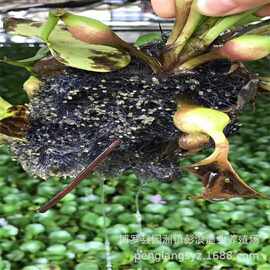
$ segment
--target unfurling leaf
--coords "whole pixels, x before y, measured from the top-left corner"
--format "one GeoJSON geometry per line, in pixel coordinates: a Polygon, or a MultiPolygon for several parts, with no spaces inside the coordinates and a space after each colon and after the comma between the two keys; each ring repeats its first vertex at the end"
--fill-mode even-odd
{"type": "MultiPolygon", "coordinates": [[[[50,34],[47,45],[55,58],[60,62],[68,66],[69,66],[90,71],[103,72],[109,72],[123,68],[129,64],[131,59],[130,55],[126,52],[112,46],[102,45],[88,44],[73,37],[72,35],[64,26],[56,25],[54,29],[50,34]]],[[[8,33],[30,37],[34,37],[41,38],[42,23],[19,19],[9,18],[5,20],[5,28],[8,33]]]]}
{"type": "Polygon", "coordinates": [[[174,117],[175,126],[185,133],[199,137],[205,135],[209,136],[215,141],[215,150],[209,157],[186,168],[190,171],[201,178],[205,188],[205,192],[199,197],[208,200],[215,200],[226,199],[234,197],[257,197],[262,196],[246,184],[237,174],[233,169],[228,159],[229,149],[229,143],[223,132],[223,131],[230,121],[229,117],[226,113],[212,109],[199,106],[186,101],[180,101],[178,105],[178,109],[174,117]]]}
{"type": "Polygon", "coordinates": [[[60,18],[64,23],[68,30],[72,35],[75,38],[86,43],[90,44],[113,45],[122,46],[123,43],[127,44],[116,35],[110,28],[110,27],[99,21],[94,19],[83,16],[81,16],[68,12],[64,12],[60,18]]]}

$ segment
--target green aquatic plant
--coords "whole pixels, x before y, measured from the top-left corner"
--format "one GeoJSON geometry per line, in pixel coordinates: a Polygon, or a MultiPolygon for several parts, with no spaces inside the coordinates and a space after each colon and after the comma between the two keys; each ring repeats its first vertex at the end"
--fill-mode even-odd
{"type": "MultiPolygon", "coordinates": [[[[47,22],[36,22],[24,19],[6,18],[4,24],[5,30],[10,34],[39,38],[45,45],[34,57],[18,61],[5,58],[3,62],[26,68],[31,74],[30,79],[25,83],[24,88],[30,99],[30,109],[24,106],[25,112],[21,119],[22,131],[18,137],[18,131],[0,132],[13,139],[12,148],[25,169],[44,178],[54,175],[67,176],[77,174],[86,165],[79,150],[80,146],[85,153],[93,152],[97,156],[109,149],[117,142],[121,156],[121,151],[131,159],[130,155],[135,154],[134,160],[128,161],[134,166],[141,162],[138,169],[142,174],[149,171],[163,179],[170,179],[175,171],[176,163],[172,164],[169,156],[180,150],[175,145],[175,137],[179,136],[179,148],[188,152],[197,151],[211,142],[210,137],[215,141],[215,152],[208,158],[188,169],[201,177],[206,188],[203,199],[221,199],[239,196],[259,196],[259,194],[245,184],[232,168],[228,160],[229,145],[224,129],[235,130],[233,123],[245,104],[255,96],[259,85],[266,90],[270,88],[268,74],[260,74],[262,59],[269,64],[270,43],[268,35],[270,31],[270,20],[263,20],[256,15],[257,9],[222,18],[212,18],[201,15],[198,11],[196,1],[176,1],[176,21],[169,38],[156,34],[140,37],[134,45],[124,41],[106,25],[99,21],[74,14],[64,10],[50,11],[47,22]],[[59,124],[59,133],[64,127],[68,130],[77,125],[76,136],[84,139],[82,146],[65,145],[75,133],[70,134],[59,143],[53,142],[58,135],[54,137],[48,151],[40,152],[43,147],[32,144],[31,139],[36,131],[50,137],[42,128],[46,130],[45,121],[51,125],[59,124]],[[84,73],[72,74],[67,67],[88,72],[93,81],[99,81],[98,88],[94,86],[92,94],[85,84],[84,73]],[[74,75],[78,81],[72,90],[62,87],[62,80],[74,75]],[[55,102],[54,96],[61,92],[67,92],[67,99],[71,101],[70,107],[64,105],[69,102],[63,99],[53,105],[47,102],[55,102]],[[105,84],[108,79],[111,84],[120,82],[119,91],[112,95],[105,84]],[[218,89],[208,76],[212,75],[219,84],[228,75],[228,83],[218,89]],[[218,71],[220,64],[215,60],[221,60],[230,67],[223,72],[218,71]],[[16,143],[16,139],[26,133],[27,142],[23,144],[16,143]],[[58,160],[61,149],[68,152],[67,159],[58,160]],[[165,155],[167,164],[162,167],[153,167],[153,163],[162,163],[165,155]],[[142,76],[141,71],[145,77],[140,86],[134,75],[142,76]],[[28,121],[38,128],[27,133],[28,121]],[[98,138],[90,147],[85,138],[98,138]],[[175,126],[180,130],[181,134],[172,126],[171,119],[174,113],[175,126]],[[26,162],[28,155],[40,159],[26,162]],[[94,127],[91,136],[85,126],[94,127]],[[56,93],[55,81],[62,88],[56,93]],[[40,112],[40,103],[48,108],[40,112]],[[147,164],[154,154],[155,162],[147,164]],[[241,51],[234,50],[236,45],[241,47],[241,51]],[[187,121],[187,114],[195,121],[187,121]],[[64,113],[61,108],[73,110],[64,113]],[[166,130],[171,131],[170,136],[166,137],[166,130]],[[166,173],[166,167],[172,169],[170,173],[166,173]],[[49,158],[48,155],[55,152],[55,156],[49,158]],[[43,164],[39,164],[40,160],[48,160],[43,164]],[[210,182],[205,180],[214,174],[210,182]],[[58,73],[66,75],[55,78],[58,73]],[[152,147],[153,151],[148,150],[147,145],[152,147]],[[94,149],[102,144],[102,149],[94,149]],[[105,133],[108,137],[102,141],[105,133]],[[85,96],[77,97],[82,92],[85,96]],[[96,135],[103,130],[103,135],[96,135]],[[51,150],[58,145],[59,149],[51,150]],[[76,158],[69,153],[77,154],[76,158]],[[89,111],[93,103],[93,111],[89,111]],[[86,100],[92,103],[87,105],[86,100]],[[44,90],[48,91],[47,97],[44,90]],[[44,117],[44,121],[39,120],[44,117]]],[[[67,188],[64,192],[41,210],[46,210],[71,190],[67,188]]],[[[4,112],[7,117],[0,122],[0,127],[7,126],[3,121],[15,121],[15,115],[8,115],[4,112]]],[[[115,160],[111,159],[112,163],[121,161],[120,157],[115,154],[115,160]]],[[[84,177],[76,178],[74,188],[84,177]]],[[[91,169],[95,159],[91,157],[89,161],[91,169]]],[[[102,162],[108,158],[102,155],[102,162]]]]}

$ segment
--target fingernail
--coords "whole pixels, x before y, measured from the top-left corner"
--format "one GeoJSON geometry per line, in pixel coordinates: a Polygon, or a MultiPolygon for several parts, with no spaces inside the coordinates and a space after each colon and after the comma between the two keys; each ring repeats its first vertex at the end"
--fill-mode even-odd
{"type": "Polygon", "coordinates": [[[237,4],[233,1],[235,0],[219,0],[221,1],[213,0],[198,0],[197,3],[197,5],[201,13],[208,16],[221,16],[227,13],[236,8],[237,8],[237,4]]]}

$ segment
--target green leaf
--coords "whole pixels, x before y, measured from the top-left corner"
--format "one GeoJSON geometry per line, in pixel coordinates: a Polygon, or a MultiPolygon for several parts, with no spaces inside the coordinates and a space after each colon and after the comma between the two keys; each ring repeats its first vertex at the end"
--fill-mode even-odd
{"type": "Polygon", "coordinates": [[[27,238],[33,238],[31,237],[36,236],[45,231],[45,229],[44,225],[37,223],[35,224],[30,224],[25,227],[25,233],[27,238]]]}
{"type": "Polygon", "coordinates": [[[126,225],[118,224],[115,225],[107,229],[107,233],[110,235],[124,235],[129,233],[128,228],[126,225]]]}
{"type": "Polygon", "coordinates": [[[15,60],[9,59],[5,57],[4,58],[3,60],[0,60],[0,64],[2,62],[8,64],[24,68],[30,72],[32,72],[32,65],[43,58],[45,58],[48,54],[49,50],[48,47],[41,47],[36,54],[32,57],[20,60],[15,60]]]}
{"type": "Polygon", "coordinates": [[[8,117],[12,116],[14,114],[11,112],[9,112],[9,110],[12,106],[11,104],[6,101],[1,97],[0,98],[0,120],[1,120],[8,117]]]}
{"type": "Polygon", "coordinates": [[[189,208],[180,208],[178,209],[177,210],[177,214],[178,212],[180,216],[193,216],[194,214],[193,210],[189,208]]]}
{"type": "Polygon", "coordinates": [[[180,219],[180,215],[178,219],[174,217],[170,217],[164,220],[163,225],[164,226],[169,229],[179,229],[183,224],[182,220],[180,219]]]}
{"type": "Polygon", "coordinates": [[[213,212],[226,211],[226,212],[231,211],[235,209],[235,205],[232,203],[228,201],[221,201],[223,202],[218,202],[214,204],[209,205],[209,210],[213,212]]]}
{"type": "Polygon", "coordinates": [[[4,20],[4,28],[6,32],[11,34],[23,36],[28,37],[34,37],[39,38],[40,36],[40,31],[42,24],[41,22],[36,22],[26,19],[22,19],[9,17],[4,20]]]}
{"type": "Polygon", "coordinates": [[[241,265],[250,266],[250,267],[254,265],[255,265],[256,262],[255,262],[254,258],[249,255],[251,254],[244,253],[240,253],[236,255],[236,262],[241,265]]]}
{"type": "Polygon", "coordinates": [[[0,269],[3,270],[11,270],[11,265],[9,261],[4,260],[0,259],[0,269]]]}
{"type": "Polygon", "coordinates": [[[97,264],[91,263],[81,263],[77,265],[76,264],[75,270],[97,270],[99,269],[97,264]]]}
{"type": "Polygon", "coordinates": [[[69,46],[66,46],[67,42],[51,42],[49,47],[53,56],[55,57],[55,59],[64,64],[72,67],[90,71],[103,72],[108,72],[116,70],[123,68],[129,64],[131,59],[129,54],[112,47],[108,46],[100,45],[94,45],[83,43],[79,41],[69,42],[69,46]]]}
{"type": "Polygon", "coordinates": [[[72,238],[72,237],[70,233],[64,230],[58,230],[60,231],[55,231],[50,233],[49,238],[52,241],[50,242],[57,243],[65,243],[71,240],[72,238]]]}
{"type": "Polygon", "coordinates": [[[258,237],[263,240],[270,239],[270,226],[265,226],[261,228],[260,228],[257,234],[258,234],[258,237]]]}
{"type": "Polygon", "coordinates": [[[221,252],[223,252],[227,249],[226,248],[220,245],[213,243],[209,243],[211,244],[207,244],[203,249],[207,254],[213,254],[221,252]]]}
{"type": "Polygon", "coordinates": [[[47,248],[47,250],[48,254],[53,255],[64,255],[66,252],[66,248],[65,246],[60,244],[55,244],[57,245],[53,245],[47,248]]]}
{"type": "Polygon", "coordinates": [[[175,262],[169,261],[171,262],[167,262],[165,265],[165,269],[168,270],[180,270],[181,269],[179,264],[178,264],[175,262]]]}
{"type": "Polygon", "coordinates": [[[6,225],[0,228],[0,238],[7,237],[12,237],[18,234],[18,230],[15,226],[11,225],[6,225]]]}
{"type": "Polygon", "coordinates": [[[257,268],[257,270],[270,270],[270,264],[261,264],[263,265],[259,265],[257,268]]]}
{"type": "Polygon", "coordinates": [[[256,61],[252,61],[246,62],[243,63],[247,69],[254,73],[258,74],[261,76],[265,77],[269,77],[270,75],[270,56],[268,56],[264,58],[256,61]]]}
{"type": "Polygon", "coordinates": [[[102,242],[96,241],[85,242],[81,240],[74,240],[68,243],[68,248],[75,252],[76,253],[80,253],[87,252],[91,250],[100,251],[100,250],[104,250],[104,245],[102,242]]]}
{"type": "Polygon", "coordinates": [[[101,228],[106,227],[108,227],[110,225],[111,221],[109,218],[105,217],[101,216],[103,217],[99,217],[96,221],[95,225],[101,228]]]}
{"type": "Polygon", "coordinates": [[[44,244],[40,241],[36,240],[31,240],[33,241],[29,241],[21,245],[20,248],[23,252],[24,251],[32,253],[35,253],[39,251],[39,250],[43,248],[44,244]]]}
{"type": "Polygon", "coordinates": [[[168,211],[169,210],[167,206],[160,204],[148,204],[144,209],[145,212],[160,214],[166,214],[168,211]]]}
{"type": "Polygon", "coordinates": [[[27,63],[31,64],[38,61],[43,58],[47,56],[49,51],[48,47],[43,47],[39,49],[36,54],[32,57],[20,60],[17,61],[20,63],[27,63]]]}
{"type": "Polygon", "coordinates": [[[246,213],[242,211],[234,211],[230,213],[229,214],[233,223],[237,223],[238,222],[240,223],[245,221],[247,217],[246,218],[246,213]]]}
{"type": "MultiPolygon", "coordinates": [[[[111,46],[103,45],[87,44],[76,39],[62,26],[56,25],[49,37],[48,44],[47,44],[53,56],[60,62],[68,66],[69,66],[90,71],[103,72],[109,72],[123,68],[129,64],[131,60],[130,55],[126,52],[111,46]]],[[[5,21],[4,26],[7,33],[30,37],[34,37],[41,38],[41,33],[42,23],[28,20],[9,18],[5,21]]]]}
{"type": "Polygon", "coordinates": [[[267,257],[270,257],[270,246],[268,245],[264,247],[261,249],[261,252],[265,254],[267,257]]]}
{"type": "Polygon", "coordinates": [[[141,47],[145,46],[146,45],[155,41],[162,41],[162,37],[160,33],[148,33],[150,34],[146,34],[139,37],[138,38],[135,43],[136,46],[141,47]]]}

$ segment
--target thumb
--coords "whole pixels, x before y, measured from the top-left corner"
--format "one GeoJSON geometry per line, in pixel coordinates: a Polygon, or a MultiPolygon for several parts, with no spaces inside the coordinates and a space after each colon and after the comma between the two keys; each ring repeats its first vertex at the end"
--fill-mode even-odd
{"type": "Polygon", "coordinates": [[[175,17],[175,0],[151,0],[151,2],[153,9],[157,15],[163,18],[170,18],[175,17]]]}
{"type": "Polygon", "coordinates": [[[218,0],[220,1],[212,0],[198,0],[197,3],[199,9],[202,14],[209,16],[224,16],[233,14],[237,13],[254,8],[254,7],[266,4],[270,2],[269,0],[218,0]]]}

